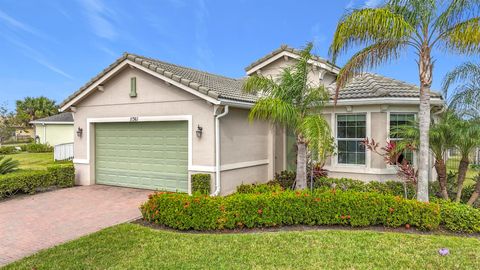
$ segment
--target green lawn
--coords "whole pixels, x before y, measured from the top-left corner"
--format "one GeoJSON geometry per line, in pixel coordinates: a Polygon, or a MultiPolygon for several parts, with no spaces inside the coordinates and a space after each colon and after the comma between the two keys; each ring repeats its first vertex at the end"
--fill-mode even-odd
{"type": "Polygon", "coordinates": [[[480,240],[476,238],[467,238],[448,236],[388,233],[369,231],[325,230],[317,231],[252,233],[242,234],[195,234],[160,231],[133,224],[122,224],[44,251],[7,266],[6,269],[187,269],[347,269],[478,269],[480,262],[480,240]],[[443,257],[438,254],[438,249],[444,247],[450,248],[450,255],[443,257]]]}
{"type": "MultiPolygon", "coordinates": [[[[458,156],[453,156],[449,158],[446,163],[447,167],[447,170],[453,172],[458,172],[458,166],[460,162],[460,157],[458,156]]],[[[467,185],[471,185],[475,184],[475,177],[478,175],[479,171],[474,169],[470,167],[469,168],[466,175],[466,180],[465,184],[467,185]]]]}
{"type": "Polygon", "coordinates": [[[7,155],[5,156],[10,157],[20,162],[20,169],[30,169],[39,170],[46,169],[47,166],[55,164],[53,157],[53,152],[45,153],[32,153],[22,152],[22,153],[7,155]]]}

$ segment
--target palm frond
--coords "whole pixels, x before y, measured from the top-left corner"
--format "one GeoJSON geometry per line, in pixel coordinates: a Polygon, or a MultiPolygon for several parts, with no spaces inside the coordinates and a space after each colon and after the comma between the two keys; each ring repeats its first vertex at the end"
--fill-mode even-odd
{"type": "Polygon", "coordinates": [[[452,0],[448,6],[438,17],[434,24],[434,25],[441,33],[449,29],[458,24],[462,21],[467,17],[474,16],[478,15],[480,11],[480,0],[452,0]]]}
{"type": "Polygon", "coordinates": [[[352,57],[344,66],[341,70],[337,78],[336,86],[335,101],[337,100],[339,90],[353,77],[368,68],[374,68],[384,63],[392,61],[399,58],[403,49],[404,49],[408,46],[408,42],[404,40],[393,39],[378,42],[365,48],[354,55],[352,57]]]}
{"type": "Polygon", "coordinates": [[[457,67],[453,70],[446,74],[442,84],[442,89],[445,95],[447,94],[450,87],[454,84],[459,82],[470,81],[480,81],[480,65],[472,62],[466,62],[457,67]]]}
{"type": "Polygon", "coordinates": [[[271,77],[267,77],[260,75],[255,75],[248,77],[244,82],[242,88],[243,86],[243,91],[247,93],[256,94],[260,92],[267,95],[270,93],[274,92],[279,89],[277,88],[279,87],[271,77]]]}
{"type": "Polygon", "coordinates": [[[298,132],[302,134],[306,140],[308,144],[308,148],[312,151],[314,158],[317,158],[318,156],[323,154],[323,151],[333,151],[332,135],[329,125],[322,115],[317,114],[315,115],[310,115],[304,118],[302,122],[298,128],[298,132]]]}
{"type": "Polygon", "coordinates": [[[20,162],[9,157],[8,158],[4,156],[0,156],[0,175],[10,173],[18,169],[19,163],[20,162]]]}
{"type": "Polygon", "coordinates": [[[439,46],[449,51],[456,53],[467,54],[467,55],[471,54],[480,53],[480,17],[475,17],[459,23],[446,30],[444,33],[440,34],[438,40],[441,43],[437,43],[439,46]]]}
{"type": "Polygon", "coordinates": [[[368,46],[373,43],[378,43],[387,40],[404,40],[411,36],[414,29],[403,17],[402,15],[394,13],[389,9],[385,7],[381,8],[370,8],[355,10],[343,17],[337,27],[332,44],[330,48],[330,54],[334,63],[339,54],[354,46],[368,46]]]}
{"type": "Polygon", "coordinates": [[[251,110],[249,114],[249,120],[252,121],[256,119],[265,120],[270,121],[275,124],[279,124],[283,126],[293,127],[296,128],[298,124],[300,115],[296,107],[292,104],[284,101],[278,98],[266,97],[258,99],[255,104],[251,110]]]}

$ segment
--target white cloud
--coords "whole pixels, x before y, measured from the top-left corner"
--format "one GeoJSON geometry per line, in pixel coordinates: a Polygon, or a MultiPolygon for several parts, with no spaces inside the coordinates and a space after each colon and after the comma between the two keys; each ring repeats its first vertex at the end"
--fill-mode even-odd
{"type": "Polygon", "coordinates": [[[379,6],[382,2],[382,0],[366,0],[364,6],[366,7],[373,8],[379,6]]]}
{"type": "Polygon", "coordinates": [[[57,67],[49,61],[47,59],[44,55],[33,48],[22,42],[7,36],[4,36],[5,39],[18,48],[21,49],[22,53],[39,64],[56,73],[69,79],[74,79],[72,76],[61,69],[57,67]]]}
{"type": "Polygon", "coordinates": [[[347,9],[352,9],[353,8],[355,4],[355,0],[350,0],[345,7],[347,9]]]}
{"type": "Polygon", "coordinates": [[[208,9],[204,0],[197,0],[198,7],[196,7],[194,12],[195,18],[195,50],[198,58],[197,63],[200,68],[206,68],[211,67],[213,63],[212,61],[213,53],[208,43],[208,34],[207,21],[209,14],[208,9]]]}
{"type": "Polygon", "coordinates": [[[0,11],[0,20],[5,22],[7,25],[16,30],[20,30],[34,35],[39,37],[46,38],[44,34],[28,25],[12,17],[6,13],[1,10],[0,11]]]}
{"type": "Polygon", "coordinates": [[[85,9],[86,15],[93,30],[96,35],[102,38],[110,40],[114,40],[118,35],[118,34],[112,21],[114,20],[115,13],[109,8],[105,7],[101,0],[79,0],[81,4],[85,9]]]}

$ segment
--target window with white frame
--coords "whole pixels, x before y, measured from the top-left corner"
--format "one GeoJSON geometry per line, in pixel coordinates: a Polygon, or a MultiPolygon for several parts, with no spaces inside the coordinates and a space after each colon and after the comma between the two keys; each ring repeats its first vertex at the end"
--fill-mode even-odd
{"type": "Polygon", "coordinates": [[[362,143],[366,136],[366,114],[350,114],[348,115],[337,115],[337,130],[336,134],[338,154],[338,164],[366,165],[366,153],[364,145],[362,143]]]}
{"type": "MultiPolygon", "coordinates": [[[[395,132],[398,128],[399,127],[405,125],[411,125],[415,120],[416,115],[413,113],[390,113],[389,131],[390,131],[389,137],[390,141],[401,141],[402,139],[395,132]]],[[[412,165],[414,160],[413,151],[409,150],[405,150],[404,152],[400,154],[397,160],[397,162],[401,163],[405,160],[412,165]]]]}

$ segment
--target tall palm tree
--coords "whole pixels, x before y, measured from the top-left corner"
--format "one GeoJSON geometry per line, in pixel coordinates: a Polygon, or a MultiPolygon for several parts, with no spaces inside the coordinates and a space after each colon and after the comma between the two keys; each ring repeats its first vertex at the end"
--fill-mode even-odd
{"type": "Polygon", "coordinates": [[[297,167],[295,189],[305,189],[307,186],[306,176],[307,160],[307,147],[314,151],[320,151],[322,142],[327,137],[331,136],[329,125],[320,114],[326,101],[330,98],[323,86],[312,84],[308,79],[308,74],[313,70],[308,62],[312,58],[311,51],[313,46],[310,42],[300,53],[301,57],[293,67],[283,69],[279,77],[275,78],[270,76],[254,75],[248,78],[243,85],[244,91],[251,93],[258,93],[260,97],[251,110],[249,116],[251,122],[255,119],[267,120],[274,124],[278,125],[285,128],[291,129],[296,137],[297,151],[297,167]]]}
{"type": "Polygon", "coordinates": [[[19,122],[28,127],[29,122],[33,121],[33,120],[50,116],[58,113],[58,108],[54,101],[43,96],[38,97],[27,97],[23,100],[16,100],[16,115],[19,122]]]}
{"type": "Polygon", "coordinates": [[[445,96],[448,97],[450,107],[454,108],[460,115],[470,118],[480,118],[480,64],[476,64],[471,62],[467,62],[457,67],[446,75],[443,82],[442,88],[445,96]],[[449,89],[454,86],[456,88],[449,89]]]}
{"type": "Polygon", "coordinates": [[[460,161],[458,169],[456,202],[460,202],[464,185],[465,178],[470,164],[470,155],[474,149],[480,145],[480,123],[473,121],[459,121],[454,127],[454,131],[455,135],[454,142],[455,147],[457,148],[460,154],[460,161]]]}
{"type": "Polygon", "coordinates": [[[430,113],[430,91],[433,75],[433,62],[432,51],[436,49],[464,54],[472,54],[480,52],[480,21],[479,12],[480,0],[452,0],[448,1],[424,0],[390,0],[376,8],[364,8],[351,11],[342,18],[338,24],[330,50],[331,55],[334,61],[342,53],[353,47],[364,47],[360,51],[353,55],[341,70],[337,79],[337,90],[336,97],[338,97],[338,92],[346,83],[350,79],[367,68],[374,68],[382,64],[398,59],[407,48],[413,50],[417,56],[420,84],[420,100],[419,113],[420,135],[419,155],[421,158],[418,164],[418,176],[417,199],[421,201],[428,201],[428,165],[430,113]]]}

